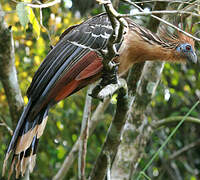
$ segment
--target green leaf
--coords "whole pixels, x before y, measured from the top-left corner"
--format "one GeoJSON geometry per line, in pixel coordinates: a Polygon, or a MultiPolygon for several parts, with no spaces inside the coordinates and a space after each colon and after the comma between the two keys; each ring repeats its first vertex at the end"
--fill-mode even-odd
{"type": "Polygon", "coordinates": [[[59,130],[62,131],[64,128],[63,123],[62,125],[61,121],[57,121],[56,124],[59,130]]]}
{"type": "Polygon", "coordinates": [[[72,137],[73,142],[75,142],[77,139],[77,135],[75,134],[73,134],[72,137]]]}
{"type": "Polygon", "coordinates": [[[190,179],[191,180],[197,180],[195,176],[191,176],[190,179]]]}
{"type": "Polygon", "coordinates": [[[58,159],[62,159],[64,156],[66,152],[65,148],[63,146],[59,145],[57,149],[58,151],[57,155],[58,159]]]}
{"type": "Polygon", "coordinates": [[[112,104],[116,104],[117,102],[117,94],[114,94],[112,97],[111,102],[112,104]]]}
{"type": "Polygon", "coordinates": [[[26,3],[21,2],[23,3],[18,3],[16,7],[17,14],[19,18],[20,23],[25,29],[27,24],[28,24],[29,20],[27,8],[25,4],[26,3]]]}

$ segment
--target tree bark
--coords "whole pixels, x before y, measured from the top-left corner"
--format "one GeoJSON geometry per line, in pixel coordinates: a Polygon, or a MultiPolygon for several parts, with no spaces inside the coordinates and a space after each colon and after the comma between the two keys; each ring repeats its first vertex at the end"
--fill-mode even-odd
{"type": "MultiPolygon", "coordinates": [[[[130,98],[132,93],[136,95],[132,98],[132,106],[130,110],[130,113],[123,132],[122,142],[119,147],[111,172],[111,179],[114,180],[122,180],[120,179],[126,180],[130,179],[137,174],[137,168],[140,160],[144,154],[144,148],[152,133],[152,129],[148,122],[147,118],[145,114],[146,109],[152,98],[156,90],[158,84],[160,80],[160,76],[162,72],[164,66],[164,62],[146,62],[144,67],[139,81],[138,82],[139,84],[137,89],[135,88],[131,89],[130,98]]],[[[157,2],[155,6],[156,8],[161,7],[158,9],[165,9],[168,3],[157,2]]],[[[155,31],[155,27],[158,28],[160,22],[156,21],[154,23],[154,27],[149,27],[150,30],[155,31]]],[[[136,86],[137,79],[133,78],[134,74],[133,70],[131,75],[129,75],[129,79],[133,79],[134,85],[136,86]]],[[[142,66],[138,68],[141,70],[142,66]]],[[[130,88],[130,81],[128,85],[130,88]]],[[[137,74],[139,74],[137,70],[137,74]]]]}
{"type": "Polygon", "coordinates": [[[92,89],[95,87],[92,85],[90,85],[87,91],[87,93],[85,103],[84,111],[82,120],[81,131],[80,135],[81,133],[80,139],[81,139],[79,147],[78,165],[78,174],[79,180],[86,180],[85,173],[86,159],[87,149],[87,145],[89,130],[89,123],[91,115],[92,96],[91,98],[90,94],[92,93],[92,89]]]}
{"type": "MultiPolygon", "coordinates": [[[[24,104],[24,103],[19,86],[17,77],[17,73],[15,65],[15,57],[14,42],[11,27],[7,27],[6,23],[4,20],[4,13],[5,15],[0,3],[0,48],[0,79],[2,83],[8,103],[10,115],[11,115],[12,122],[12,126],[15,127],[20,117],[23,110],[24,104]]],[[[26,171],[25,177],[21,178],[21,179],[25,180],[29,180],[29,171],[26,171]]]]}
{"type": "MultiPolygon", "coordinates": [[[[7,99],[9,107],[10,114],[13,122],[15,126],[22,112],[24,103],[18,83],[16,70],[15,65],[14,40],[13,42],[13,40],[11,28],[7,28],[5,21],[4,23],[4,18],[1,14],[5,14],[3,13],[0,14],[0,65],[0,79],[3,85],[7,99]]],[[[3,11],[0,4],[0,11],[3,12],[3,11]]]]}
{"type": "Polygon", "coordinates": [[[110,168],[111,166],[118,149],[118,147],[121,141],[121,133],[127,118],[128,106],[128,97],[125,89],[121,88],[119,91],[118,95],[117,106],[116,112],[113,120],[109,128],[105,142],[103,146],[91,173],[89,179],[94,180],[92,179],[98,180],[102,180],[104,179],[107,172],[108,170],[108,177],[109,175],[110,168]]]}

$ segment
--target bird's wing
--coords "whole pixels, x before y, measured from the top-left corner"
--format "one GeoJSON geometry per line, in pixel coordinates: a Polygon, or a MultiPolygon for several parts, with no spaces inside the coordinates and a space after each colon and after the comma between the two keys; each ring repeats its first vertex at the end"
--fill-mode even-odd
{"type": "Polygon", "coordinates": [[[37,71],[27,92],[28,97],[32,99],[32,102],[38,101],[43,102],[44,97],[46,98],[55,87],[63,88],[60,86],[65,86],[75,79],[78,75],[79,79],[88,78],[95,73],[98,73],[97,69],[97,63],[99,66],[100,56],[96,52],[99,50],[106,48],[107,43],[109,37],[112,32],[112,28],[109,19],[105,13],[94,17],[86,21],[79,25],[74,26],[68,29],[61,35],[61,39],[49,53],[37,71]],[[88,65],[93,64],[92,68],[90,68],[91,71],[87,74],[85,70],[88,65]],[[85,76],[80,77],[82,73],[85,76]],[[65,83],[63,77],[65,77],[65,83]],[[59,87],[58,83],[61,83],[59,87]]]}

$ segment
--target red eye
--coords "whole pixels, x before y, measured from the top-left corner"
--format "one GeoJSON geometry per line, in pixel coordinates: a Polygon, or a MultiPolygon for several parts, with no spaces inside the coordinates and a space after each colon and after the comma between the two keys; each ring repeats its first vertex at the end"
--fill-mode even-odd
{"type": "Polygon", "coordinates": [[[189,45],[187,45],[186,48],[186,50],[190,51],[191,50],[191,46],[189,45]]]}

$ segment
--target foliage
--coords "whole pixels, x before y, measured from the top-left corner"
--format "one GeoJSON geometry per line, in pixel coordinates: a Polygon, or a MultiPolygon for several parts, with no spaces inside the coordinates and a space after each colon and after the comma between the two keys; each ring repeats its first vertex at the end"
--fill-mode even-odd
{"type": "MultiPolygon", "coordinates": [[[[24,98],[24,102],[27,103],[26,91],[31,82],[33,75],[50,49],[50,46],[55,44],[58,40],[61,33],[69,26],[79,23],[83,20],[79,13],[76,13],[77,7],[68,8],[65,3],[69,0],[62,1],[65,2],[42,10],[43,16],[43,25],[40,24],[40,10],[28,7],[22,2],[17,4],[13,1],[6,0],[2,0],[1,3],[5,12],[10,12],[5,14],[5,19],[8,25],[12,27],[15,44],[15,64],[17,68],[20,87],[24,98]],[[50,33],[51,39],[48,38],[50,33]]],[[[64,101],[62,101],[50,111],[48,123],[47,127],[39,145],[37,163],[34,173],[31,174],[31,179],[51,179],[59,169],[64,159],[79,136],[84,105],[86,89],[84,89],[64,101]]],[[[195,103],[200,93],[200,82],[199,61],[198,64],[189,64],[185,65],[173,64],[165,64],[165,68],[161,79],[162,79],[155,96],[148,108],[148,112],[146,112],[149,121],[157,120],[172,116],[185,115],[193,104],[195,103]]],[[[174,152],[199,138],[200,128],[195,124],[186,124],[185,122],[167,146],[160,152],[158,161],[154,161],[152,167],[148,169],[147,173],[149,177],[159,179],[172,179],[171,176],[175,177],[182,176],[182,179],[189,179],[194,180],[200,178],[200,158],[198,149],[192,149],[182,154],[175,159],[169,159],[170,155],[174,152]]],[[[105,120],[99,124],[94,133],[89,139],[86,166],[87,176],[91,169],[104,141],[107,130],[112,118],[115,104],[111,104],[106,111],[104,115],[105,120]]],[[[147,154],[140,162],[139,168],[143,168],[153,154],[154,154],[174,128],[173,124],[165,128],[160,128],[154,131],[151,139],[145,149],[147,154]]],[[[13,129],[12,122],[9,113],[8,106],[4,90],[0,83],[0,120],[2,119],[13,129]]],[[[0,167],[2,167],[3,160],[7,145],[10,139],[10,135],[4,126],[0,126],[0,167]]],[[[77,163],[76,161],[65,179],[73,178],[77,180],[77,163]]],[[[131,10],[130,6],[124,4],[120,4],[119,12],[127,13],[131,10]]],[[[91,16],[102,12],[102,7],[96,6],[91,12],[91,16]]],[[[195,117],[200,117],[200,108],[199,105],[191,114],[195,117]]],[[[148,23],[148,18],[143,17],[134,19],[139,23],[148,23]]],[[[98,103],[98,100],[93,100],[92,110],[94,111],[98,103]]],[[[200,54],[199,49],[199,43],[196,46],[198,56],[200,54]]],[[[151,8],[153,6],[148,3],[145,7],[151,8]]],[[[82,8],[81,14],[86,14],[82,8]]],[[[196,26],[192,31],[196,31],[196,26]]]]}

